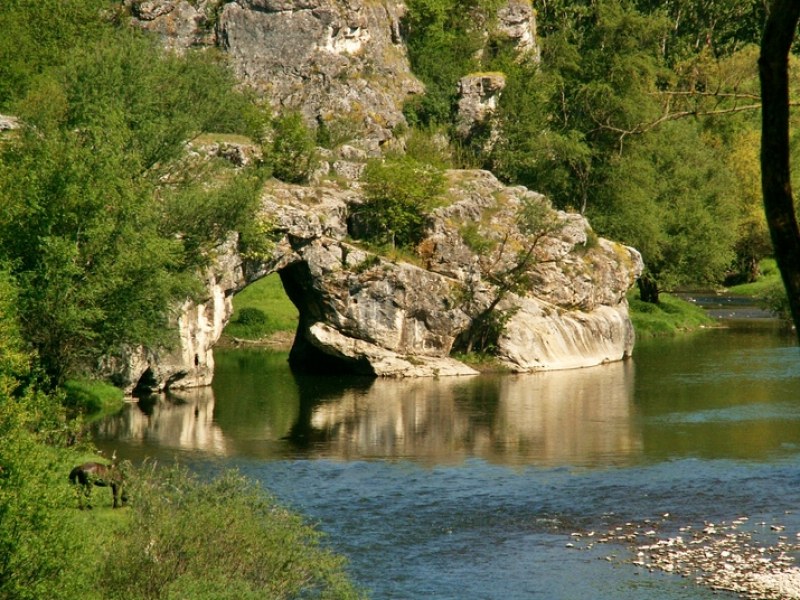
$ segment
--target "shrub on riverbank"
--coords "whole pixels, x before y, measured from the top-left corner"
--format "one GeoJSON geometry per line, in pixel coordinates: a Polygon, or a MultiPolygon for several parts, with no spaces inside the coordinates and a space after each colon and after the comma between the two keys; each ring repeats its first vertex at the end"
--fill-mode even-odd
{"type": "Polygon", "coordinates": [[[84,414],[97,416],[115,412],[121,408],[124,400],[124,391],[110,384],[98,380],[70,379],[65,382],[63,386],[66,407],[72,411],[84,414]]]}
{"type": "Polygon", "coordinates": [[[141,469],[129,490],[132,506],[129,523],[118,535],[103,576],[105,598],[271,598],[275,599],[305,597],[334,598],[356,598],[361,597],[343,573],[344,560],[323,547],[321,534],[296,515],[281,507],[255,483],[234,472],[227,472],[207,484],[181,467],[157,469],[151,465],[141,469]]]}
{"type": "Polygon", "coordinates": [[[0,397],[0,576],[0,600],[78,599],[200,599],[311,598],[349,599],[362,597],[346,576],[343,558],[324,548],[321,534],[299,516],[281,507],[256,484],[234,473],[226,473],[207,484],[180,468],[128,470],[128,508],[113,510],[109,488],[94,488],[94,511],[78,511],[76,496],[67,479],[70,468],[86,457],[73,449],[42,441],[53,428],[42,423],[42,434],[31,430],[29,412],[6,397],[0,397]]]}
{"type": "Polygon", "coordinates": [[[759,306],[771,312],[788,323],[791,323],[791,317],[787,295],[775,259],[770,258],[760,261],[760,276],[755,282],[742,284],[728,288],[729,293],[753,298],[759,306]]]}
{"type": "Polygon", "coordinates": [[[668,294],[661,294],[659,303],[655,304],[642,301],[638,299],[638,294],[629,294],[630,315],[637,336],[644,337],[672,334],[715,325],[714,319],[708,317],[703,309],[695,305],[668,294]]]}

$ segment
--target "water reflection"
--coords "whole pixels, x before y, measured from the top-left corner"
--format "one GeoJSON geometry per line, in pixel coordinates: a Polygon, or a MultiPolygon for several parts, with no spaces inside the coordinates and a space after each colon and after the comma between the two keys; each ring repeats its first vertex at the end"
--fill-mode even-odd
{"type": "Polygon", "coordinates": [[[633,363],[626,362],[587,369],[519,376],[504,375],[461,378],[398,380],[295,376],[286,367],[284,354],[231,352],[218,357],[218,377],[213,387],[158,398],[154,405],[130,405],[122,413],[99,424],[96,437],[149,449],[156,455],[166,451],[199,452],[223,456],[241,455],[256,458],[274,458],[298,455],[338,459],[405,458],[436,464],[458,462],[472,456],[502,464],[587,465],[623,462],[640,452],[643,444],[633,418],[633,363]]]}
{"type": "Polygon", "coordinates": [[[373,380],[369,378],[295,375],[287,367],[285,354],[241,350],[219,353],[214,387],[157,399],[156,404],[133,406],[98,425],[99,444],[135,459],[178,452],[257,458],[323,457],[340,460],[361,459],[410,459],[430,464],[457,463],[473,456],[502,465],[575,466],[615,466],[685,458],[761,460],[794,454],[800,446],[800,363],[796,343],[768,330],[716,331],[640,345],[634,360],[594,368],[520,376],[493,375],[435,380],[373,380]]]}
{"type": "Polygon", "coordinates": [[[123,444],[150,445],[183,450],[198,450],[224,455],[229,455],[229,445],[222,431],[214,422],[214,395],[203,388],[182,394],[172,394],[143,398],[137,403],[129,404],[117,415],[105,419],[95,425],[94,434],[100,440],[114,440],[123,444]]]}

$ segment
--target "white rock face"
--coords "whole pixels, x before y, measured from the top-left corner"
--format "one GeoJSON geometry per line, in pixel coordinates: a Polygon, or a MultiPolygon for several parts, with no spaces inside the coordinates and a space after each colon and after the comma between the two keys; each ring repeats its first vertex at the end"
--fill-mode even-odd
{"type": "Polygon", "coordinates": [[[627,313],[627,303],[623,301],[614,307],[601,306],[590,312],[578,310],[563,312],[533,299],[519,300],[520,310],[511,318],[499,341],[499,353],[512,370],[520,372],[569,369],[594,366],[620,360],[632,354],[634,343],[634,332],[627,313]]]}
{"type": "Polygon", "coordinates": [[[510,0],[497,11],[497,29],[514,41],[518,52],[523,56],[529,56],[538,62],[540,58],[540,49],[538,43],[535,12],[530,1],[522,0],[510,0]]]}
{"type": "Polygon", "coordinates": [[[312,344],[316,345],[324,352],[343,359],[364,364],[364,374],[380,376],[399,377],[430,377],[474,375],[478,372],[456,360],[445,357],[417,356],[404,356],[378,345],[344,335],[337,330],[323,323],[316,323],[308,329],[308,336],[312,344]]]}
{"type": "MultiPolygon", "coordinates": [[[[500,96],[506,84],[505,76],[501,73],[485,73],[465,76],[459,81],[459,93],[457,125],[457,131],[460,136],[466,137],[476,125],[484,124],[493,116],[499,104],[500,96]]],[[[496,140],[496,132],[492,130],[487,143],[489,150],[496,140]]]]}
{"type": "Polygon", "coordinates": [[[261,206],[281,234],[268,261],[244,264],[232,238],[206,277],[207,299],[199,304],[186,302],[176,323],[181,343],[175,351],[154,352],[132,351],[126,364],[116,370],[132,387],[147,370],[161,387],[190,387],[210,383],[213,372],[213,348],[231,314],[231,294],[270,272],[280,272],[287,294],[300,311],[299,328],[289,359],[296,366],[395,377],[467,375],[476,372],[450,356],[483,313],[493,307],[510,317],[495,341],[497,358],[513,372],[529,372],[586,367],[621,360],[632,353],[634,341],[625,295],[641,272],[642,264],[638,251],[595,236],[583,216],[552,211],[544,197],[519,186],[507,187],[486,171],[450,171],[446,206],[434,211],[428,237],[416,248],[421,264],[392,261],[363,250],[347,239],[348,208],[363,201],[357,188],[341,189],[330,183],[311,188],[274,182],[266,188],[261,206]],[[538,207],[550,225],[547,234],[532,236],[519,228],[520,214],[527,208],[538,207]],[[496,274],[512,274],[522,252],[533,255],[524,279],[510,292],[496,274]],[[482,238],[485,245],[479,252],[466,244],[465,226],[482,238]]]}

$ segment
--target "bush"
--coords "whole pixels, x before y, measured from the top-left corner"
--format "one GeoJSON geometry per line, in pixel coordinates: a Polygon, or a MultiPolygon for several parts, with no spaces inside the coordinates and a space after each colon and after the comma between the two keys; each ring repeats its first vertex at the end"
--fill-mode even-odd
{"type": "Polygon", "coordinates": [[[152,467],[142,469],[129,487],[132,510],[131,522],[120,534],[114,552],[109,555],[103,586],[108,599],[205,598],[267,598],[276,599],[304,597],[335,598],[356,598],[360,596],[344,574],[344,560],[323,547],[321,534],[303,522],[300,517],[282,508],[258,486],[234,472],[228,472],[209,483],[203,483],[180,466],[160,471],[152,467]]]}
{"type": "Polygon", "coordinates": [[[403,156],[388,159],[384,161],[374,160],[368,163],[363,176],[367,201],[355,210],[351,224],[351,235],[379,244],[390,244],[394,247],[412,248],[423,239],[429,213],[438,203],[438,199],[445,189],[445,178],[442,170],[434,166],[403,156]]]}
{"type": "Polygon", "coordinates": [[[250,326],[264,326],[268,321],[268,317],[262,310],[252,307],[245,307],[239,311],[235,322],[241,325],[250,326]]]}
{"type": "Polygon", "coordinates": [[[73,516],[74,494],[67,481],[72,453],[52,445],[67,432],[56,399],[33,392],[14,399],[0,390],[0,524],[0,600],[23,600],[88,598],[84,593],[87,571],[92,560],[86,555],[87,540],[95,534],[81,530],[73,516]]]}
{"type": "Polygon", "coordinates": [[[788,323],[792,324],[792,319],[788,296],[784,285],[781,279],[777,279],[764,289],[757,299],[760,306],[774,314],[778,318],[788,323]]]}
{"type": "Polygon", "coordinates": [[[94,380],[83,380],[71,379],[64,382],[63,389],[66,395],[64,405],[71,410],[85,414],[94,414],[104,412],[113,412],[122,406],[124,394],[122,390],[110,384],[94,380]]]}
{"type": "Polygon", "coordinates": [[[636,297],[636,292],[631,292],[628,296],[631,317],[637,337],[644,337],[676,333],[682,331],[689,331],[704,327],[713,326],[716,322],[707,315],[703,309],[695,305],[668,294],[661,294],[659,303],[657,304],[642,301],[636,297]]]}
{"type": "Polygon", "coordinates": [[[276,118],[273,124],[273,136],[271,152],[271,162],[274,176],[278,179],[290,183],[300,184],[308,182],[312,174],[316,161],[316,144],[315,135],[305,124],[300,113],[292,112],[276,118]]]}

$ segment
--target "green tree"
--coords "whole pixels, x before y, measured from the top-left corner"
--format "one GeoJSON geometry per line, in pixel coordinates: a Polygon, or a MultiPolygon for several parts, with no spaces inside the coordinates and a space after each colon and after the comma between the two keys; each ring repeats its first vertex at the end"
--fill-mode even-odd
{"type": "Polygon", "coordinates": [[[565,224],[548,203],[539,198],[526,198],[517,211],[513,229],[497,232],[492,225],[469,223],[462,228],[460,233],[465,243],[477,256],[476,264],[481,276],[478,291],[468,283],[464,291],[463,310],[472,318],[469,328],[460,335],[454,346],[455,351],[492,353],[508,321],[514,314],[513,310],[501,310],[502,302],[511,294],[523,295],[531,289],[535,267],[548,261],[540,256],[541,244],[547,236],[556,235],[565,224]],[[486,294],[485,281],[490,284],[491,290],[486,294]]]}
{"type": "Polygon", "coordinates": [[[508,87],[501,99],[499,115],[502,142],[497,147],[492,160],[504,178],[547,193],[558,208],[572,207],[584,212],[609,173],[609,163],[622,153],[631,137],[640,133],[641,124],[655,121],[660,114],[660,105],[652,93],[666,75],[656,43],[667,23],[661,17],[638,13],[629,3],[619,0],[601,0],[590,4],[560,3],[560,9],[551,6],[543,23],[544,31],[541,72],[511,68],[508,87]],[[525,98],[538,98],[529,106],[525,105],[525,98]]]}
{"type": "Polygon", "coordinates": [[[316,165],[316,137],[313,131],[304,124],[302,115],[297,112],[289,112],[276,118],[272,125],[272,144],[268,151],[274,176],[279,179],[286,182],[300,184],[308,182],[316,165]]]}
{"type": "Polygon", "coordinates": [[[198,289],[197,271],[232,229],[252,215],[256,187],[245,178],[229,183],[205,165],[183,160],[186,142],[209,128],[240,127],[241,132],[251,131],[256,120],[232,115],[230,106],[246,106],[249,100],[232,90],[233,78],[220,65],[191,53],[183,57],[166,54],[138,33],[111,29],[91,44],[75,50],[60,66],[39,77],[16,107],[25,128],[0,149],[0,254],[9,264],[19,286],[20,320],[25,338],[32,343],[47,373],[59,384],[70,370],[94,368],[97,359],[131,344],[153,346],[171,341],[165,336],[171,308],[198,289]]]}
{"type": "Polygon", "coordinates": [[[412,126],[451,125],[458,100],[458,82],[461,77],[478,69],[479,62],[475,55],[483,45],[479,25],[485,18],[481,2],[474,0],[412,0],[408,5],[408,13],[403,22],[404,30],[412,69],[426,86],[426,93],[409,101],[404,111],[412,126]]]}
{"type": "Polygon", "coordinates": [[[602,231],[641,250],[647,270],[639,283],[643,300],[657,302],[659,291],[690,283],[718,283],[724,278],[734,258],[733,247],[736,237],[737,213],[730,173],[721,166],[716,156],[719,149],[689,121],[677,121],[664,125],[650,134],[631,143],[629,150],[615,162],[602,196],[601,207],[589,213],[591,220],[602,231]]]}
{"type": "Polygon", "coordinates": [[[445,180],[442,170],[429,164],[420,162],[408,156],[369,161],[363,176],[366,201],[353,211],[351,229],[358,237],[380,244],[389,244],[393,247],[412,248],[422,240],[430,211],[438,204],[440,195],[444,192],[445,180]]]}
{"type": "Polygon", "coordinates": [[[660,44],[666,57],[672,64],[697,54],[705,48],[710,49],[717,56],[731,55],[749,44],[758,44],[765,15],[766,4],[761,0],[689,0],[637,0],[636,5],[644,12],[662,12],[671,23],[660,44]]]}
{"type": "Polygon", "coordinates": [[[5,33],[0,38],[0,111],[10,109],[15,100],[24,96],[37,77],[54,66],[61,65],[72,49],[90,44],[105,27],[100,10],[111,8],[111,3],[106,0],[72,0],[68,3],[57,0],[4,0],[0,5],[0,29],[5,33]]]}
{"type": "Polygon", "coordinates": [[[17,294],[13,280],[6,269],[0,267],[0,600],[35,600],[41,598],[68,599],[82,596],[84,539],[75,522],[65,516],[65,507],[72,499],[66,484],[64,456],[60,448],[73,439],[74,431],[66,421],[58,402],[37,390],[32,358],[24,341],[17,317],[17,294]]]}

